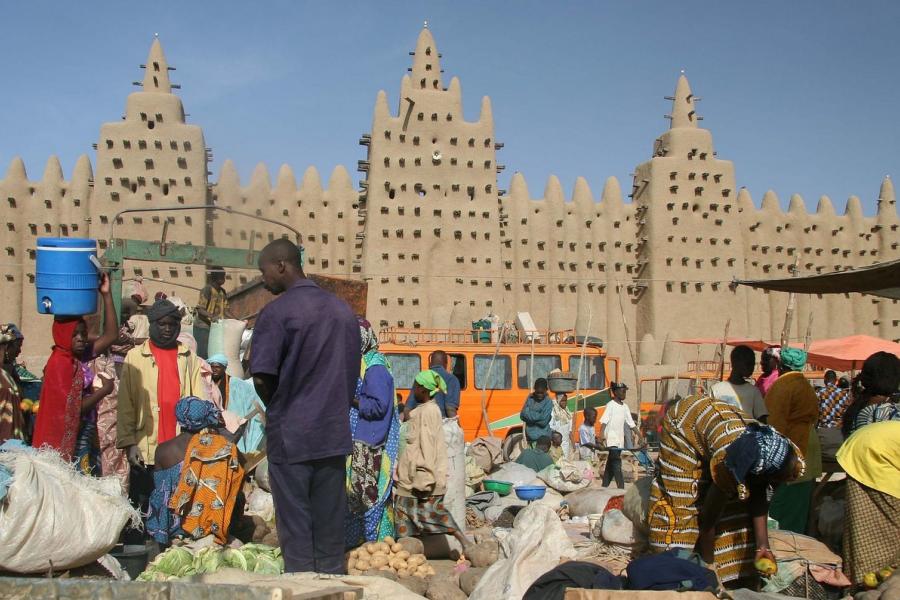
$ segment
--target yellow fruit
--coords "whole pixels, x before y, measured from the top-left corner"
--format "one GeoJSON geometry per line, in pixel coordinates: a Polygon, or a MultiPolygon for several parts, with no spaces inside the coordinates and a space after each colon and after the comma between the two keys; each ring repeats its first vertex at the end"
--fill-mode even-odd
{"type": "Polygon", "coordinates": [[[35,413],[37,413],[39,409],[39,403],[35,403],[32,408],[32,412],[35,413]]]}
{"type": "Polygon", "coordinates": [[[863,582],[866,588],[871,589],[877,588],[878,584],[878,578],[874,572],[864,574],[863,582]]]}
{"type": "Polygon", "coordinates": [[[879,570],[877,574],[878,578],[882,581],[884,581],[891,577],[893,570],[889,568],[884,568],[879,570]]]}
{"type": "Polygon", "coordinates": [[[30,407],[26,401],[21,401],[19,406],[20,408],[23,412],[27,412],[28,411],[30,407]]]}
{"type": "Polygon", "coordinates": [[[760,558],[754,562],[754,566],[759,573],[765,576],[769,576],[773,575],[777,573],[777,564],[769,558],[760,558]]]}

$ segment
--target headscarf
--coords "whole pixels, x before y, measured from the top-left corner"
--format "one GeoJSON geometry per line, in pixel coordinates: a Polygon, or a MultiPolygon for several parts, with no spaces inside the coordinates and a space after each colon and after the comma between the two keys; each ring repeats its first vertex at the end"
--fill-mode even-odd
{"type": "Polygon", "coordinates": [[[210,365],[217,364],[227,368],[229,364],[227,357],[223,353],[219,353],[211,356],[206,360],[210,365]]]}
{"type": "Polygon", "coordinates": [[[8,323],[8,324],[0,328],[0,329],[4,328],[6,329],[6,333],[13,336],[13,340],[24,340],[24,336],[16,324],[12,323],[8,323]]]}
{"type": "Polygon", "coordinates": [[[763,356],[773,357],[774,359],[778,360],[780,356],[780,347],[767,347],[762,352],[763,356]]]}
{"type": "Polygon", "coordinates": [[[415,378],[415,382],[424,387],[429,391],[429,396],[431,397],[435,396],[438,392],[447,393],[447,387],[445,381],[439,374],[432,370],[423,370],[415,378]]]}
{"type": "Polygon", "coordinates": [[[365,369],[375,365],[382,365],[389,368],[386,358],[378,351],[378,340],[375,331],[370,322],[361,316],[357,315],[357,319],[360,331],[361,343],[361,352],[365,369]]]}
{"type": "Polygon", "coordinates": [[[177,347],[178,341],[178,336],[180,332],[181,313],[178,307],[170,301],[166,299],[158,299],[147,312],[147,316],[150,323],[150,338],[154,345],[163,349],[171,349],[177,347]],[[169,316],[174,316],[178,321],[178,325],[175,329],[172,335],[164,337],[159,326],[159,320],[169,316]]]}
{"type": "Polygon", "coordinates": [[[52,327],[53,349],[44,369],[44,376],[39,401],[41,409],[37,417],[32,443],[34,447],[48,446],[58,451],[65,460],[70,460],[74,451],[76,439],[79,428],[84,377],[78,357],[74,356],[72,349],[72,339],[77,327],[85,321],[80,317],[55,319],[52,327]]]}
{"type": "Polygon", "coordinates": [[[780,350],[780,360],[784,367],[792,371],[801,371],[807,363],[807,352],[806,352],[798,348],[785,347],[780,350]]]}
{"type": "Polygon", "coordinates": [[[741,436],[728,445],[726,452],[725,465],[734,476],[738,484],[738,494],[741,500],[746,500],[749,495],[746,485],[746,480],[750,474],[759,475],[771,475],[777,473],[785,465],[791,446],[790,441],[770,426],[756,423],[749,423],[741,436]]]}
{"type": "Polygon", "coordinates": [[[189,432],[197,432],[208,427],[218,427],[221,421],[221,411],[213,403],[195,396],[187,396],[178,401],[175,408],[175,415],[176,419],[183,430],[189,432]]]}
{"type": "Polygon", "coordinates": [[[361,339],[361,353],[364,355],[369,352],[378,349],[378,340],[374,329],[369,321],[360,316],[357,316],[361,339]]]}
{"type": "Polygon", "coordinates": [[[17,338],[12,328],[16,326],[10,324],[0,325],[0,344],[6,344],[12,342],[17,339],[17,338]]]}

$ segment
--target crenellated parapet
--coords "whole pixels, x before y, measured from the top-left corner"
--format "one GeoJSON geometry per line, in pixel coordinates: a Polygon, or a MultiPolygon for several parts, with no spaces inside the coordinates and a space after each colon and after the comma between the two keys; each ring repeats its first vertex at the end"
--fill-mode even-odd
{"type": "MultiPolygon", "coordinates": [[[[285,236],[294,239],[293,231],[276,223],[288,225],[301,233],[309,272],[345,276],[351,275],[355,237],[361,229],[357,219],[358,193],[354,188],[348,172],[343,166],[336,167],[331,174],[327,188],[323,188],[319,174],[315,167],[307,168],[298,186],[292,167],[281,165],[273,187],[266,165],[257,165],[247,185],[243,186],[231,160],[224,162],[217,181],[212,186],[212,199],[216,205],[275,221],[271,223],[221,211],[213,211],[213,245],[236,248],[254,248],[258,250],[274,239],[285,236]]],[[[243,284],[258,275],[254,270],[234,274],[235,284],[243,284]]]]}

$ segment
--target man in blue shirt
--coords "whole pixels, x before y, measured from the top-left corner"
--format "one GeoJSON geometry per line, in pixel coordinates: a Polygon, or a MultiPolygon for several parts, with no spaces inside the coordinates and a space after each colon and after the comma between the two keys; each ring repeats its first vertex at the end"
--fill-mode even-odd
{"type": "MultiPolygon", "coordinates": [[[[448,370],[450,359],[449,355],[443,350],[437,350],[430,355],[429,362],[429,369],[438,373],[445,381],[447,388],[447,393],[439,392],[433,397],[434,401],[441,410],[443,418],[453,418],[457,415],[460,404],[460,392],[461,388],[459,380],[448,370]]],[[[409,413],[416,407],[416,402],[411,390],[404,409],[404,418],[408,418],[409,413]]]]}
{"type": "Polygon", "coordinates": [[[279,239],[267,245],[260,254],[259,265],[265,287],[278,297],[263,308],[255,324],[252,341],[250,367],[258,395],[266,406],[267,418],[266,428],[270,483],[274,501],[280,543],[287,572],[314,572],[340,574],[344,572],[344,521],[346,509],[345,462],[351,448],[349,412],[360,370],[361,344],[357,318],[345,302],[320,288],[304,275],[299,247],[285,239],[279,239]]]}

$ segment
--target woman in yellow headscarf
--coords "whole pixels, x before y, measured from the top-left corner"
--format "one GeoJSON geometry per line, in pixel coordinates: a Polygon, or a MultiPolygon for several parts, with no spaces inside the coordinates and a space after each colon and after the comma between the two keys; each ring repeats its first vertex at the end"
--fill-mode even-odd
{"type": "Polygon", "coordinates": [[[412,392],[417,403],[416,407],[411,411],[405,432],[405,444],[399,456],[396,473],[395,502],[396,531],[398,538],[426,534],[452,534],[465,549],[470,543],[443,503],[448,477],[448,465],[447,450],[442,427],[442,415],[439,407],[431,400],[438,391],[446,392],[446,384],[439,374],[427,369],[416,376],[412,392]]]}

